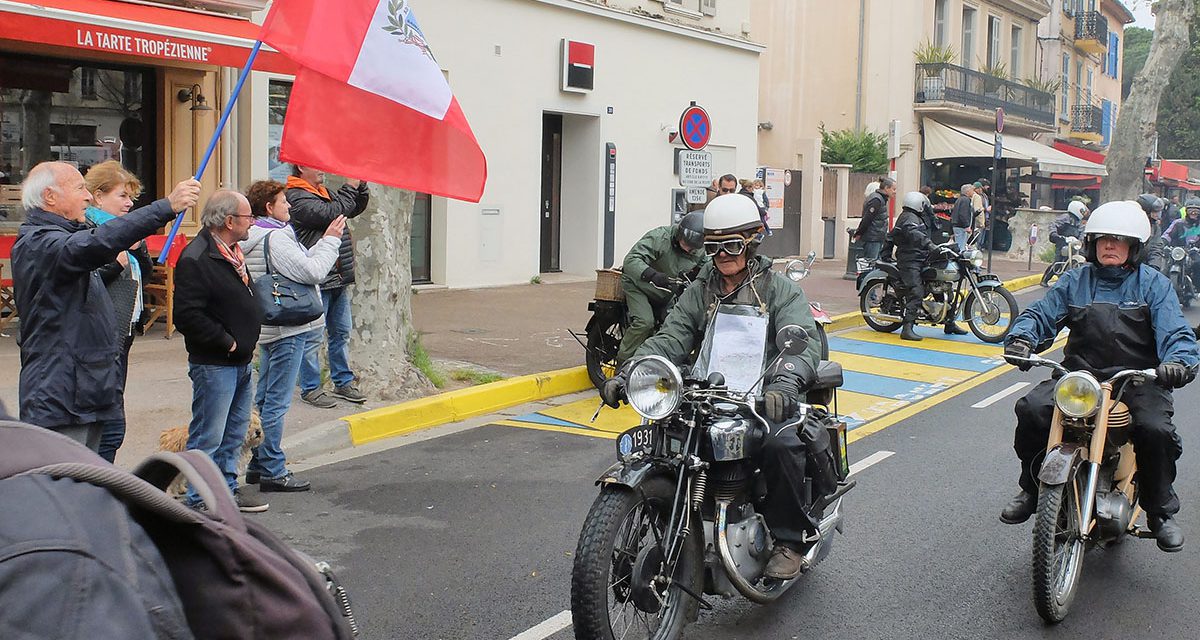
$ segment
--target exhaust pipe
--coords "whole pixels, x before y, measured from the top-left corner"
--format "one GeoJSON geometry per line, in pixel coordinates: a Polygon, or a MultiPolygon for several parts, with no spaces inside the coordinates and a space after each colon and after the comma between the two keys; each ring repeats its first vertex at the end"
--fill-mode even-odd
{"type": "Polygon", "coordinates": [[[873,319],[878,321],[895,322],[903,322],[903,318],[904,317],[890,314],[878,313],[872,313],[867,314],[873,319]]]}

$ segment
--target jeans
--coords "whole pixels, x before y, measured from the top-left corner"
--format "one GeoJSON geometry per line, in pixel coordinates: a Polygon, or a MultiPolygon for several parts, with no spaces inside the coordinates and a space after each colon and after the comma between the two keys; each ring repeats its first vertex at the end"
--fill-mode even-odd
{"type": "Polygon", "coordinates": [[[123,443],[126,431],[126,418],[124,412],[124,393],[127,381],[128,371],[129,354],[133,339],[132,335],[125,338],[123,348],[118,357],[118,390],[116,403],[121,408],[121,416],[113,419],[100,421],[101,434],[98,449],[99,455],[110,463],[114,462],[117,451],[123,443]]]}
{"type": "Polygon", "coordinates": [[[306,344],[310,336],[315,335],[319,342],[321,332],[318,328],[309,332],[292,336],[261,345],[260,350],[258,381],[254,401],[260,415],[264,437],[262,444],[254,449],[248,470],[258,472],[263,478],[278,479],[286,475],[286,459],[281,447],[285,416],[289,409],[292,399],[292,390],[295,386],[306,344]]]}
{"type": "MultiPolygon", "coordinates": [[[[332,382],[337,387],[345,386],[354,381],[354,375],[350,368],[348,360],[348,341],[352,323],[349,293],[346,287],[321,291],[325,313],[325,326],[328,337],[328,358],[332,382]]],[[[299,384],[302,393],[308,393],[319,388],[321,384],[319,350],[321,343],[321,332],[309,332],[300,368],[299,384]]]]}
{"type": "Polygon", "coordinates": [[[870,263],[873,263],[878,260],[884,243],[882,241],[878,242],[871,242],[865,241],[862,243],[863,251],[862,257],[870,263]]]}
{"type": "MultiPolygon", "coordinates": [[[[193,383],[192,417],[189,427],[187,449],[203,451],[211,457],[224,476],[231,492],[237,490],[237,465],[249,421],[253,392],[251,364],[230,366],[218,365],[199,365],[189,363],[188,374],[193,383]]],[[[189,488],[186,502],[193,505],[201,501],[193,489],[189,488]]]]}
{"type": "Polygon", "coordinates": [[[68,437],[84,445],[93,451],[97,451],[100,442],[101,434],[101,422],[96,422],[80,425],[71,425],[54,427],[50,429],[68,437]]]}
{"type": "Polygon", "coordinates": [[[965,250],[970,232],[970,228],[954,227],[953,230],[954,239],[960,251],[965,250]]]}

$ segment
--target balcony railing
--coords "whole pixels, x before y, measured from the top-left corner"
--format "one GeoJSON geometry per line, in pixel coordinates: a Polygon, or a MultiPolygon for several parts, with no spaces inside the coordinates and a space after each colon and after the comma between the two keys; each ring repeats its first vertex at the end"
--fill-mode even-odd
{"type": "Polygon", "coordinates": [[[957,104],[990,113],[998,107],[1003,107],[1007,115],[1049,125],[1054,124],[1054,95],[1036,90],[1021,84],[955,65],[936,63],[916,64],[915,92],[914,103],[930,105],[941,103],[957,104]]]}
{"type": "Polygon", "coordinates": [[[1076,47],[1089,53],[1102,54],[1107,50],[1108,42],[1108,22],[1106,17],[1097,11],[1087,11],[1077,15],[1075,19],[1075,34],[1074,38],[1076,47]]]}
{"type": "Polygon", "coordinates": [[[1100,140],[1103,136],[1103,113],[1101,107],[1091,104],[1079,103],[1072,106],[1071,117],[1070,137],[1088,140],[1100,140]]]}

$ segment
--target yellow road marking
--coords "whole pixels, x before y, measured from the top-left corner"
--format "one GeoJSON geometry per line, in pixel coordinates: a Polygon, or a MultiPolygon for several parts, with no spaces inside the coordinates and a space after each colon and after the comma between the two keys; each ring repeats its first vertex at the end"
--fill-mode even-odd
{"type": "Polygon", "coordinates": [[[907,401],[891,399],[843,390],[839,390],[837,394],[837,408],[840,415],[853,416],[866,422],[879,418],[891,412],[899,409],[909,404],[907,401]]]}
{"type": "Polygon", "coordinates": [[[1003,347],[999,344],[982,344],[970,343],[926,337],[923,341],[901,341],[898,333],[881,333],[868,329],[859,329],[839,334],[837,337],[875,343],[924,349],[932,351],[977,357],[996,357],[1002,355],[1003,347]]]}
{"type": "Polygon", "coordinates": [[[841,364],[844,370],[930,383],[940,383],[949,386],[972,377],[975,372],[896,360],[888,360],[883,358],[838,352],[834,351],[831,355],[831,359],[841,364]]]}

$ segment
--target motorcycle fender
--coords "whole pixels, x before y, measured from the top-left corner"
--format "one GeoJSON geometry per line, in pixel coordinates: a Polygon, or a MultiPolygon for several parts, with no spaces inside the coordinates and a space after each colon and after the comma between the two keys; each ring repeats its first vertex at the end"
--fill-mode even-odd
{"type": "Polygon", "coordinates": [[[1002,282],[1000,278],[997,275],[989,273],[978,275],[978,280],[981,285],[987,282],[990,282],[994,284],[998,284],[1002,282]]]}
{"type": "Polygon", "coordinates": [[[614,464],[597,479],[596,484],[601,486],[610,485],[617,485],[635,489],[648,480],[666,472],[664,468],[648,460],[644,459],[630,463],[618,462],[614,464]]]}
{"type": "Polygon", "coordinates": [[[810,302],[810,310],[815,321],[820,324],[831,324],[832,320],[828,312],[824,311],[819,302],[810,302]]]}
{"type": "Polygon", "coordinates": [[[870,271],[864,272],[859,275],[856,282],[856,290],[860,292],[871,283],[877,280],[886,280],[889,273],[877,268],[870,271]]]}
{"type": "Polygon", "coordinates": [[[591,301],[588,307],[589,311],[594,311],[585,328],[585,331],[591,331],[593,327],[600,323],[608,322],[611,316],[620,312],[620,307],[615,304],[610,302],[600,303],[596,301],[591,301]]]}
{"type": "Polygon", "coordinates": [[[1057,445],[1047,452],[1038,475],[1039,482],[1049,485],[1061,485],[1067,482],[1071,470],[1076,460],[1082,458],[1081,451],[1082,447],[1077,444],[1064,444],[1057,445]]]}

